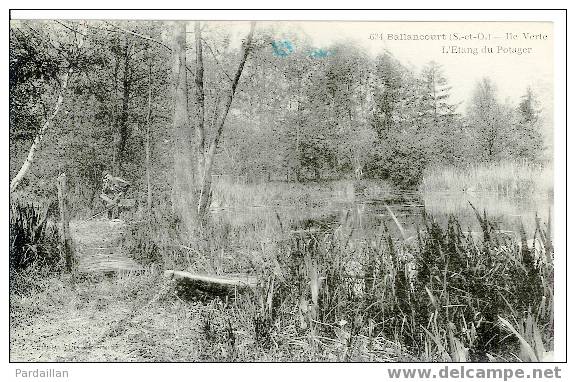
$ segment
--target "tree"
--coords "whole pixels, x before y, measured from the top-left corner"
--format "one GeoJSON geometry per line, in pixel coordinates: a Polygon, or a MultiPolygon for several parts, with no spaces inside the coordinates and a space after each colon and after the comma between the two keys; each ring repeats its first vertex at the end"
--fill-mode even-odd
{"type": "Polygon", "coordinates": [[[388,54],[381,54],[376,59],[376,64],[374,69],[373,90],[375,103],[371,123],[379,138],[383,139],[392,126],[393,122],[393,112],[397,103],[398,91],[401,86],[400,80],[400,76],[394,62],[388,54]]]}
{"type": "Polygon", "coordinates": [[[172,64],[173,86],[173,99],[174,107],[172,124],[173,128],[174,160],[174,175],[172,201],[175,211],[182,221],[186,229],[190,232],[198,226],[198,197],[196,183],[198,176],[196,172],[196,163],[198,159],[194,154],[192,143],[192,130],[190,126],[188,115],[188,96],[186,62],[186,23],[180,21],[172,22],[172,64]]]}
{"type": "Polygon", "coordinates": [[[377,56],[373,81],[373,90],[374,105],[371,117],[371,124],[378,137],[374,152],[374,157],[368,169],[369,174],[376,177],[390,180],[396,185],[402,188],[415,188],[421,179],[423,170],[427,163],[426,147],[428,131],[422,127],[422,113],[420,109],[421,91],[418,79],[411,70],[402,65],[388,53],[377,56]]]}
{"type": "Polygon", "coordinates": [[[342,42],[328,47],[325,54],[318,55],[315,49],[311,55],[313,60],[322,61],[320,69],[314,72],[312,81],[306,92],[307,98],[306,104],[310,110],[306,123],[308,136],[309,156],[313,169],[334,175],[353,174],[360,176],[367,159],[363,152],[370,149],[375,138],[369,127],[368,121],[370,90],[369,84],[370,74],[369,56],[351,42],[342,42]]]}
{"type": "MultiPolygon", "coordinates": [[[[120,59],[122,60],[123,69],[122,80],[122,102],[120,115],[116,117],[116,128],[114,166],[114,174],[121,175],[123,171],[122,166],[124,158],[129,131],[128,123],[129,113],[129,105],[131,93],[132,79],[131,56],[132,56],[133,44],[129,36],[125,36],[124,46],[123,46],[120,59]]],[[[116,74],[117,72],[118,65],[116,65],[116,74]]],[[[119,61],[117,57],[117,64],[119,61]]]]}
{"type": "MultiPolygon", "coordinates": [[[[204,149],[201,155],[203,159],[203,175],[201,179],[200,195],[198,205],[198,212],[200,217],[204,218],[207,212],[209,206],[212,181],[212,170],[216,149],[223,132],[227,116],[235,94],[248,56],[251,48],[255,27],[255,23],[252,22],[247,36],[242,45],[240,61],[235,74],[231,82],[230,88],[225,96],[225,99],[221,116],[214,121],[216,125],[214,126],[215,132],[210,146],[204,149]]],[[[199,123],[196,128],[200,128],[199,123]]]]}
{"type": "Polygon", "coordinates": [[[510,122],[512,119],[511,110],[499,102],[497,98],[496,87],[490,79],[485,77],[477,85],[473,94],[467,117],[475,141],[476,151],[475,153],[479,160],[491,162],[499,159],[506,154],[506,140],[508,135],[510,122]]]}
{"type": "MultiPolygon", "coordinates": [[[[32,33],[26,34],[18,28],[19,36],[15,34],[10,37],[18,39],[30,40],[34,38],[34,42],[20,40],[22,44],[34,45],[33,51],[40,53],[37,57],[29,55],[29,51],[24,52],[25,58],[24,62],[19,62],[19,57],[11,57],[11,90],[16,90],[18,81],[22,81],[18,72],[26,74],[23,79],[29,80],[35,77],[42,83],[39,87],[45,86],[52,82],[57,84],[57,98],[50,113],[46,112],[43,124],[37,131],[35,138],[30,147],[27,156],[19,170],[10,183],[10,192],[14,192],[28,172],[38,150],[49,127],[59,112],[68,89],[70,78],[76,69],[83,64],[82,55],[83,38],[75,32],[73,42],[59,46],[53,44],[50,37],[36,30],[30,26],[27,26],[32,33]]],[[[35,88],[33,96],[39,101],[41,100],[40,89],[35,88]]],[[[15,112],[19,109],[18,105],[12,103],[15,107],[15,112]]]]}
{"type": "Polygon", "coordinates": [[[459,162],[462,157],[461,145],[463,137],[463,131],[456,112],[456,105],[450,103],[450,93],[451,89],[440,65],[433,61],[425,66],[420,77],[420,85],[421,93],[419,103],[419,129],[426,148],[427,161],[433,163],[447,163],[453,165],[459,162]]]}
{"type": "Polygon", "coordinates": [[[152,198],[151,169],[151,134],[152,104],[153,100],[152,89],[152,71],[153,65],[149,47],[147,45],[146,49],[146,53],[148,64],[148,97],[146,117],[145,143],[146,161],[145,163],[146,169],[147,209],[148,216],[151,217],[152,209],[152,198]]]}
{"type": "Polygon", "coordinates": [[[196,57],[196,111],[197,120],[195,126],[195,144],[188,117],[188,97],[186,63],[186,22],[173,22],[172,46],[173,64],[172,68],[174,85],[174,104],[173,123],[174,145],[174,182],[172,198],[176,212],[189,232],[201,225],[202,221],[205,217],[209,206],[212,182],[211,172],[217,147],[225,126],[226,118],[231,105],[251,47],[255,24],[251,23],[250,30],[241,50],[241,57],[235,74],[230,84],[230,89],[225,90],[224,101],[219,118],[215,118],[211,143],[206,148],[203,137],[206,135],[204,121],[204,94],[202,41],[201,28],[197,22],[195,29],[196,57]]]}
{"type": "Polygon", "coordinates": [[[522,96],[516,111],[517,116],[514,125],[514,129],[510,140],[511,150],[511,155],[517,158],[531,160],[538,160],[544,149],[543,137],[541,129],[540,111],[536,97],[532,89],[528,87],[525,94],[522,96]]]}

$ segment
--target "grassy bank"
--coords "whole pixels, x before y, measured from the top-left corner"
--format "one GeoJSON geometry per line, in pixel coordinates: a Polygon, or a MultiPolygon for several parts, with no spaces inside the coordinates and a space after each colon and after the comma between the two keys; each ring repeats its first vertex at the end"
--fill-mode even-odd
{"type": "Polygon", "coordinates": [[[65,275],[34,276],[33,266],[15,273],[12,280],[23,278],[29,287],[11,292],[11,355],[13,361],[77,361],[98,360],[121,361],[462,361],[541,361],[553,347],[553,250],[547,229],[537,228],[536,237],[542,246],[534,245],[533,233],[521,240],[500,234],[486,219],[477,216],[484,230],[482,238],[471,238],[453,218],[444,228],[427,218],[419,237],[404,240],[392,237],[384,225],[378,232],[359,232],[354,224],[344,218],[336,229],[320,230],[312,225],[295,231],[284,221],[267,221],[242,227],[219,224],[207,229],[207,234],[184,239],[157,222],[151,227],[134,227],[125,244],[141,261],[150,263],[146,274],[92,278],[65,275]],[[258,288],[233,300],[186,301],[161,276],[161,270],[166,267],[197,272],[250,272],[258,277],[258,288]]]}
{"type": "Polygon", "coordinates": [[[512,162],[503,162],[501,163],[469,165],[465,167],[451,167],[427,169],[424,173],[423,181],[420,187],[421,191],[438,191],[461,192],[487,192],[510,196],[518,196],[535,193],[553,195],[553,170],[551,166],[545,167],[526,163],[512,162]]]}
{"type": "MultiPolygon", "coordinates": [[[[33,361],[84,362],[89,361],[132,362],[257,361],[334,361],[343,359],[345,341],[341,345],[338,339],[311,338],[306,332],[298,332],[292,323],[275,333],[264,343],[258,319],[259,307],[253,297],[241,296],[237,302],[227,303],[217,300],[211,302],[185,301],[177,297],[173,291],[151,302],[164,281],[158,272],[152,270],[143,275],[135,276],[125,275],[112,278],[74,279],[64,276],[46,278],[35,282],[42,292],[25,296],[12,296],[10,335],[11,361],[33,361]]],[[[392,342],[381,337],[371,339],[374,351],[359,350],[350,360],[394,361],[405,358],[392,342]]]]}

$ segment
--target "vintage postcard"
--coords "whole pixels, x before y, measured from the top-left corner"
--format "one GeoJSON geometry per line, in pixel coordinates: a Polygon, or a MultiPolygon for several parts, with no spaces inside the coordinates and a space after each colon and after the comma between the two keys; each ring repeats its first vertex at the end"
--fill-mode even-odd
{"type": "MultiPolygon", "coordinates": [[[[372,20],[286,20],[238,17],[247,21],[166,16],[101,18],[84,11],[84,17],[12,17],[9,30],[10,362],[546,362],[563,360],[564,328],[565,301],[556,299],[567,253],[558,249],[556,218],[559,194],[555,187],[555,137],[566,135],[554,110],[566,100],[555,91],[557,30],[552,19],[498,21],[372,20]]],[[[21,367],[20,376],[64,377],[65,367],[59,364],[51,368],[21,367]]],[[[534,378],[556,372],[551,368],[535,370],[534,378]]]]}

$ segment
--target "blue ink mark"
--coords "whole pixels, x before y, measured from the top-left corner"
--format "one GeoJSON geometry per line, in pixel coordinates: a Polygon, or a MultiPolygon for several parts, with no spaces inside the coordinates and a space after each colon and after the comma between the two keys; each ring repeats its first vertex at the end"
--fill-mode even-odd
{"type": "Polygon", "coordinates": [[[287,40],[280,40],[278,41],[273,41],[272,44],[273,50],[275,55],[281,57],[285,57],[292,53],[294,49],[291,42],[287,40]]]}
{"type": "Polygon", "coordinates": [[[309,56],[312,58],[325,58],[333,54],[332,53],[331,51],[320,48],[316,48],[311,52],[309,56]]]}

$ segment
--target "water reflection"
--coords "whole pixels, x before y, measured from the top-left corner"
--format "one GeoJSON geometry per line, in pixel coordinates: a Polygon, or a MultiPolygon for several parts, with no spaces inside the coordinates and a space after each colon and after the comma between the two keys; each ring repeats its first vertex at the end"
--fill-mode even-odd
{"type": "Polygon", "coordinates": [[[427,194],[423,195],[425,205],[427,212],[440,219],[445,218],[451,214],[455,215],[463,225],[468,225],[476,229],[480,228],[471,207],[470,203],[480,212],[485,212],[501,229],[514,231],[518,231],[521,224],[529,232],[534,230],[536,224],[535,220],[537,215],[542,222],[547,222],[549,217],[553,222],[553,198],[545,195],[533,195],[520,198],[512,198],[490,193],[477,193],[473,195],[462,193],[457,195],[445,194],[427,194]]]}
{"type": "Polygon", "coordinates": [[[422,224],[424,213],[432,216],[442,225],[446,224],[450,215],[456,216],[464,230],[480,231],[480,225],[470,204],[483,214],[484,210],[487,215],[500,229],[518,232],[521,224],[529,232],[533,232],[536,226],[535,219],[537,215],[545,224],[550,216],[553,221],[553,198],[545,195],[533,195],[520,198],[488,193],[468,193],[428,192],[424,193],[404,191],[377,190],[369,193],[356,191],[347,188],[327,196],[298,205],[283,205],[281,200],[266,206],[245,206],[230,208],[220,208],[211,210],[214,216],[231,224],[238,225],[264,220],[275,221],[279,218],[287,221],[294,227],[304,227],[311,221],[317,221],[321,227],[337,226],[345,219],[354,223],[359,228],[366,230],[379,228],[384,222],[395,235],[399,235],[399,231],[387,206],[407,232],[412,233],[422,224]]]}

